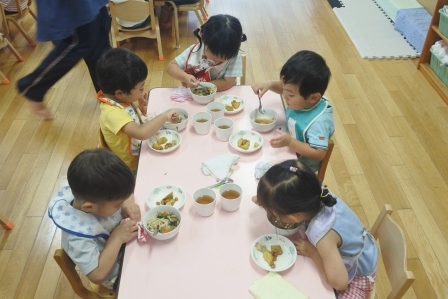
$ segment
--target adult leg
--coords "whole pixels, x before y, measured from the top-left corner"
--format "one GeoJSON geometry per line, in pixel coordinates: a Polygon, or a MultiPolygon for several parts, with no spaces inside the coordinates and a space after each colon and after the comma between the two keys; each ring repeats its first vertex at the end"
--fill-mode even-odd
{"type": "Polygon", "coordinates": [[[111,26],[111,21],[110,17],[106,8],[104,6],[100,11],[96,19],[92,22],[79,28],[78,29],[78,34],[83,37],[84,41],[88,46],[89,51],[83,58],[88,68],[92,81],[97,92],[101,89],[97,82],[96,71],[96,66],[97,62],[104,52],[108,51],[111,47],[109,39],[109,34],[111,26]]]}

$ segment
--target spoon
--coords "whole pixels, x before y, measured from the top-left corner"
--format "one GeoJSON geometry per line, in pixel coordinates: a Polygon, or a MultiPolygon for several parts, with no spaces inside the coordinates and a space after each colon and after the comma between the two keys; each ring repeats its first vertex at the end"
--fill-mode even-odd
{"type": "Polygon", "coordinates": [[[225,178],[219,182],[213,185],[206,187],[207,188],[211,188],[209,189],[216,187],[220,185],[223,185],[228,183],[232,183],[235,181],[229,177],[227,177],[225,178]]]}
{"type": "Polygon", "coordinates": [[[265,111],[263,107],[262,106],[261,102],[260,91],[258,91],[259,106],[258,110],[261,114],[265,114],[265,111]]]}

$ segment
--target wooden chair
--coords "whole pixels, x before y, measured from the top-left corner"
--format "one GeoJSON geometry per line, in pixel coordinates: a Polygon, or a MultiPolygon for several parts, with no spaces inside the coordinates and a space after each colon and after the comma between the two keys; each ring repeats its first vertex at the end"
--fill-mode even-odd
{"type": "Polygon", "coordinates": [[[2,215],[0,215],[0,225],[6,230],[12,230],[14,226],[13,222],[9,220],[7,219],[9,218],[7,218],[2,215]]]}
{"type": "Polygon", "coordinates": [[[326,154],[324,158],[320,163],[319,168],[317,174],[320,181],[323,182],[328,164],[334,147],[334,143],[333,140],[330,139],[328,143],[328,146],[326,154]]]}
{"type": "Polygon", "coordinates": [[[208,18],[208,14],[205,8],[205,0],[201,0],[197,2],[198,3],[179,5],[177,6],[177,10],[178,12],[187,11],[194,11],[197,17],[200,24],[201,25],[205,24],[204,23],[208,18]]]}
{"type": "Polygon", "coordinates": [[[84,299],[110,298],[115,298],[116,296],[115,291],[107,289],[101,285],[91,284],[93,291],[85,287],[76,269],[76,265],[74,263],[66,253],[63,249],[57,249],[54,254],[54,258],[65,275],[66,276],[74,291],[78,296],[84,299]]]}
{"type": "Polygon", "coordinates": [[[101,130],[101,127],[99,130],[99,141],[98,148],[102,148],[101,147],[109,149],[109,148],[104,138],[104,136],[101,130]]]}
{"type": "Polygon", "coordinates": [[[246,81],[245,79],[246,75],[246,54],[244,53],[243,52],[241,56],[242,58],[242,76],[237,78],[237,82],[235,83],[238,85],[245,85],[246,81]]]}
{"type": "Polygon", "coordinates": [[[143,37],[157,40],[158,52],[158,59],[162,61],[164,60],[163,56],[160,32],[158,19],[154,12],[154,5],[153,0],[146,1],[138,0],[132,0],[120,3],[109,2],[109,6],[112,19],[111,37],[112,41],[112,46],[114,47],[118,46],[117,42],[134,37],[143,37]],[[127,29],[120,26],[116,21],[116,17],[131,21],[138,21],[148,16],[150,14],[151,21],[149,25],[142,28],[134,29],[127,29]]]}
{"type": "MultiPolygon", "coordinates": [[[[371,229],[371,233],[379,242],[379,246],[386,272],[392,288],[391,292],[388,294],[387,299],[398,299],[403,297],[403,296],[413,283],[415,279],[413,272],[407,270],[407,252],[406,245],[403,233],[399,225],[391,219],[392,207],[386,203],[371,229]]],[[[369,295],[368,299],[375,299],[375,288],[369,295]]]]}
{"type": "Polygon", "coordinates": [[[13,24],[18,29],[28,42],[31,46],[35,47],[37,44],[26,32],[21,25],[24,21],[24,20],[28,13],[36,20],[36,16],[32,10],[30,8],[32,4],[32,0],[28,0],[27,7],[21,11],[20,7],[21,8],[20,0],[15,0],[16,2],[17,9],[17,13],[11,14],[7,14],[6,17],[7,21],[13,24]]]}
{"type": "MultiPolygon", "coordinates": [[[[12,53],[13,53],[17,60],[21,62],[24,61],[24,60],[17,51],[11,44],[7,38],[5,37],[9,35],[9,27],[8,27],[2,4],[0,2],[0,49],[5,48],[3,47],[8,47],[12,53]]],[[[1,83],[4,84],[9,84],[10,82],[4,74],[0,71],[0,77],[2,78],[1,83]]]]}

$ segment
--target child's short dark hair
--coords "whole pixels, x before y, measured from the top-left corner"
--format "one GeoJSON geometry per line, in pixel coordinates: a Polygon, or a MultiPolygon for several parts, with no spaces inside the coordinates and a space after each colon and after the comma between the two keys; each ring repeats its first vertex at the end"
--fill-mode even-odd
{"type": "Polygon", "coordinates": [[[126,199],[133,193],[135,186],[135,179],[133,174],[129,167],[117,156],[109,150],[102,148],[96,149],[88,149],[83,151],[75,157],[69,166],[67,176],[69,185],[75,198],[96,203],[107,201],[113,201],[122,199],[126,199]]]}
{"type": "Polygon", "coordinates": [[[237,56],[242,42],[247,40],[246,36],[242,31],[242,27],[240,21],[231,15],[220,14],[218,15],[214,15],[205,23],[199,28],[194,31],[194,35],[198,38],[201,48],[202,43],[207,46],[212,53],[220,58],[228,60],[237,56]]]}
{"type": "Polygon", "coordinates": [[[96,68],[96,73],[99,85],[105,94],[115,94],[115,90],[120,90],[127,94],[129,94],[134,87],[140,82],[146,80],[148,73],[148,69],[144,61],[137,55],[131,51],[125,48],[113,48],[104,53],[97,63],[96,68]]]}
{"type": "Polygon", "coordinates": [[[303,50],[298,52],[288,59],[282,68],[280,73],[280,77],[284,84],[293,84],[298,86],[300,95],[306,99],[312,94],[317,92],[323,95],[327,89],[331,75],[330,70],[322,56],[312,51],[303,50]]]}
{"type": "Polygon", "coordinates": [[[322,204],[329,206],[333,206],[337,201],[328,190],[323,191],[321,183],[315,173],[309,167],[297,160],[288,160],[271,167],[260,180],[257,189],[257,198],[258,202],[267,212],[267,213],[276,217],[297,213],[305,213],[313,216],[317,214],[320,209],[322,204]]]}

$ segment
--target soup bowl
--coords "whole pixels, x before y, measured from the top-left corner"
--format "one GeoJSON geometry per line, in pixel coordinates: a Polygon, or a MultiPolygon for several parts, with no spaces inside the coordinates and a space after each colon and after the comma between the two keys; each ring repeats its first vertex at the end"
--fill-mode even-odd
{"type": "Polygon", "coordinates": [[[288,224],[281,222],[276,218],[270,217],[268,215],[268,220],[271,226],[272,226],[276,233],[280,235],[287,236],[295,234],[300,228],[300,223],[288,224]]]}
{"type": "Polygon", "coordinates": [[[250,115],[250,122],[254,130],[260,132],[266,132],[270,131],[275,128],[278,119],[278,115],[275,111],[271,109],[265,108],[265,114],[261,114],[258,110],[258,108],[256,109],[251,111],[249,117],[250,115]]]}
{"type": "Polygon", "coordinates": [[[178,122],[176,123],[169,122],[165,122],[163,126],[167,129],[178,131],[180,131],[186,128],[188,122],[189,116],[188,112],[185,109],[181,108],[174,108],[178,113],[178,122]]]}
{"type": "Polygon", "coordinates": [[[201,82],[199,86],[194,88],[190,88],[190,92],[192,96],[193,100],[200,104],[204,105],[207,104],[213,100],[216,94],[217,88],[213,83],[207,82],[201,82]],[[209,94],[205,95],[200,95],[197,93],[204,91],[204,90],[208,90],[209,91],[205,93],[211,92],[209,94]]]}
{"type": "Polygon", "coordinates": [[[147,233],[153,238],[159,240],[165,240],[169,239],[173,237],[178,233],[180,229],[180,225],[182,224],[182,217],[180,212],[176,207],[170,206],[165,205],[163,206],[158,206],[150,209],[144,216],[142,222],[144,228],[147,233]],[[177,226],[169,232],[163,233],[160,231],[155,232],[148,229],[148,221],[153,218],[163,213],[168,213],[172,214],[177,217],[179,222],[177,226]]]}

